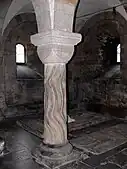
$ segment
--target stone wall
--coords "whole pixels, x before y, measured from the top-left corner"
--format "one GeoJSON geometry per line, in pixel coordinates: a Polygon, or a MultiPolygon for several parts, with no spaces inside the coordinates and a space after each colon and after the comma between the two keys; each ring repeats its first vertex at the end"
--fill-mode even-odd
{"type": "Polygon", "coordinates": [[[43,65],[40,60],[37,54],[36,47],[30,43],[30,36],[36,33],[37,33],[37,28],[35,15],[33,14],[23,14],[15,17],[10,23],[4,33],[1,46],[1,57],[3,60],[2,64],[0,66],[3,72],[3,78],[2,83],[4,86],[4,100],[6,107],[16,105],[27,103],[30,103],[36,100],[37,101],[38,100],[39,101],[43,99],[43,65]],[[26,78],[19,79],[17,76],[16,52],[16,44],[20,43],[25,46],[27,61],[26,66],[30,68],[35,72],[37,73],[37,76],[40,75],[40,78],[29,79],[29,75],[26,80],[26,78]]]}
{"type": "MultiPolygon", "coordinates": [[[[126,21],[117,13],[115,16],[112,12],[105,12],[107,13],[102,13],[95,16],[90,19],[84,26],[80,32],[84,36],[83,42],[76,47],[76,53],[71,61],[68,66],[69,72],[71,71],[71,78],[69,86],[69,103],[70,107],[77,108],[85,108],[87,109],[89,105],[99,104],[103,104],[107,106],[114,106],[112,102],[112,91],[116,89],[119,84],[117,85],[116,81],[117,81],[114,77],[110,79],[106,79],[104,76],[106,72],[110,70],[112,66],[115,66],[114,57],[117,56],[116,50],[112,50],[114,45],[107,45],[111,43],[116,45],[120,43],[121,45],[121,58],[120,69],[121,75],[119,78],[120,87],[123,86],[126,80],[125,59],[126,61],[126,43],[127,25],[126,21]]],[[[115,105],[119,108],[119,100],[115,94],[115,105]]]]}
{"type": "MultiPolygon", "coordinates": [[[[76,47],[74,55],[72,59],[67,66],[67,84],[68,106],[68,110],[75,109],[87,109],[89,104],[111,104],[111,93],[110,91],[115,87],[111,83],[116,81],[113,79],[104,79],[105,72],[109,70],[111,66],[111,62],[113,61],[114,52],[107,46],[107,42],[116,43],[121,43],[122,50],[121,55],[121,75],[119,81],[122,85],[126,82],[126,60],[127,28],[126,30],[127,25],[124,19],[118,14],[115,15],[111,12],[107,12],[105,13],[99,14],[91,18],[84,26],[80,32],[83,36],[83,41],[76,47]]],[[[0,56],[0,73],[1,77],[0,82],[1,82],[0,89],[0,104],[3,115],[7,107],[39,100],[43,100],[43,65],[40,60],[37,54],[36,47],[33,46],[30,41],[30,36],[37,33],[36,19],[34,14],[22,14],[15,17],[8,26],[4,33],[1,46],[0,47],[1,51],[0,56]],[[42,76],[42,80],[18,79],[16,73],[15,51],[15,47],[17,43],[22,43],[25,47],[27,51],[27,66],[42,76]]],[[[115,104],[119,103],[119,99],[116,99],[115,104]]]]}

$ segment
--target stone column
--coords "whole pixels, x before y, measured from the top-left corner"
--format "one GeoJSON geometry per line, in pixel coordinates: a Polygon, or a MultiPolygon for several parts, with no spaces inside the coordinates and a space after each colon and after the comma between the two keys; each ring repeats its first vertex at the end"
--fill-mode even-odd
{"type": "Polygon", "coordinates": [[[45,64],[45,77],[44,84],[45,88],[44,99],[44,108],[45,112],[44,119],[44,143],[50,145],[66,145],[68,141],[67,140],[67,128],[66,123],[67,119],[66,108],[66,65],[61,63],[62,64],[45,64]]]}
{"type": "Polygon", "coordinates": [[[36,150],[33,154],[34,159],[39,163],[45,165],[49,167],[62,165],[66,161],[70,160],[71,161],[76,160],[78,154],[72,154],[73,150],[71,144],[69,144],[67,137],[67,119],[66,96],[66,65],[72,57],[74,50],[74,46],[81,41],[81,35],[76,33],[72,33],[73,21],[74,13],[76,4],[76,0],[70,0],[72,1],[66,0],[33,0],[33,4],[34,6],[38,24],[39,33],[35,35],[31,36],[31,42],[37,47],[38,54],[41,60],[44,65],[44,86],[45,90],[44,95],[44,138],[43,142],[36,150]],[[45,6],[44,12],[40,7],[45,6]]]}

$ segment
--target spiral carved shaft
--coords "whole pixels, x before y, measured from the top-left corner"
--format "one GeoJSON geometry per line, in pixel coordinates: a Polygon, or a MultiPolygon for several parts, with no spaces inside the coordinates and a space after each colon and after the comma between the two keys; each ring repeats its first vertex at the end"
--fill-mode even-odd
{"type": "Polygon", "coordinates": [[[45,79],[44,83],[45,87],[44,100],[44,109],[45,113],[44,118],[44,142],[45,144],[56,145],[62,145],[67,143],[67,127],[66,122],[67,122],[66,103],[66,65],[64,64],[45,64],[45,79]]]}

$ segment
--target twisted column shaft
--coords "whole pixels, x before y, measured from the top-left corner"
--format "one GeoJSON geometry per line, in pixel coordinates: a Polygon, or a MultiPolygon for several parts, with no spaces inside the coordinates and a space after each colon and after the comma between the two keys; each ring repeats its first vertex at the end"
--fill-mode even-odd
{"type": "Polygon", "coordinates": [[[66,107],[66,65],[64,64],[45,64],[45,77],[44,84],[45,88],[44,99],[44,109],[45,113],[44,118],[44,142],[45,144],[56,145],[63,145],[67,143],[67,128],[66,124],[67,120],[66,107]]]}

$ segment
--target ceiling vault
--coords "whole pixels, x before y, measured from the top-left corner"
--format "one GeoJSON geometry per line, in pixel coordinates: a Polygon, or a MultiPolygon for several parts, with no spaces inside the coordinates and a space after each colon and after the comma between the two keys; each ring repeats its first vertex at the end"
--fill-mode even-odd
{"type": "MultiPolygon", "coordinates": [[[[99,1],[91,0],[80,0],[76,13],[75,31],[77,32],[81,29],[85,22],[93,16],[99,13],[107,11],[111,11],[115,6],[115,10],[121,14],[127,21],[127,14],[125,8],[125,7],[127,4],[127,0],[122,1],[118,0],[97,0],[99,1]]],[[[0,12],[0,19],[4,20],[3,21],[2,24],[4,25],[0,26],[1,28],[2,26],[2,33],[3,33],[5,29],[10,22],[15,16],[20,14],[23,13],[31,13],[29,12],[33,13],[34,11],[33,7],[32,2],[31,0],[4,0],[8,2],[7,4],[8,8],[6,8],[6,15],[3,16],[2,17],[0,12]]],[[[78,0],[76,0],[67,0],[70,2],[74,2],[78,0]]]]}

